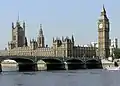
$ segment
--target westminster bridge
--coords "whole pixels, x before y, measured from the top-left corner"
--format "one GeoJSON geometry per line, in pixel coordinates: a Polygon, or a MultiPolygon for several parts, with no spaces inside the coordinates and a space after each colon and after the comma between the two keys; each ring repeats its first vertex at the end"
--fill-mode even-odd
{"type": "MultiPolygon", "coordinates": [[[[1,63],[6,60],[9,59],[9,60],[13,60],[17,62],[19,67],[19,71],[34,71],[41,70],[38,67],[38,65],[46,64],[47,68],[47,70],[63,70],[68,69],[66,70],[81,69],[97,69],[102,68],[102,64],[100,59],[97,57],[92,58],[94,57],[53,57],[37,56],[0,56],[0,63],[1,63]]],[[[2,70],[1,66],[0,64],[0,69],[2,70]]]]}

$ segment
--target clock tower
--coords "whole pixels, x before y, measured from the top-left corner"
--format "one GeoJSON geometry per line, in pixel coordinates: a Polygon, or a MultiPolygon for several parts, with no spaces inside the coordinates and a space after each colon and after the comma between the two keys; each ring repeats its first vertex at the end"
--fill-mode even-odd
{"type": "Polygon", "coordinates": [[[98,21],[98,51],[100,58],[108,58],[110,53],[109,46],[109,19],[107,18],[106,11],[104,7],[104,4],[102,10],[100,17],[98,21]]]}

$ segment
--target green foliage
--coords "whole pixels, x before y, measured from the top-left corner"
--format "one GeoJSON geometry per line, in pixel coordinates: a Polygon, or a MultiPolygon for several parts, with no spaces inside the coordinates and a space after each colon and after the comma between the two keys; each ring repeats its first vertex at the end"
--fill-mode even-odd
{"type": "Polygon", "coordinates": [[[120,48],[118,48],[114,50],[114,56],[116,59],[120,58],[120,48]]]}

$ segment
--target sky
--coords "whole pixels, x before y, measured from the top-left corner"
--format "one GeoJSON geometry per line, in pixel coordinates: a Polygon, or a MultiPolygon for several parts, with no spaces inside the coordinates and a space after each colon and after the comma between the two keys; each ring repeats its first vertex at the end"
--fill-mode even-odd
{"type": "Polygon", "coordinates": [[[97,24],[102,8],[103,3],[105,7],[107,12],[108,17],[110,21],[110,37],[111,39],[118,38],[119,41],[120,37],[120,34],[119,36],[120,30],[120,21],[119,23],[120,17],[120,0],[73,0],[0,0],[0,26],[0,49],[5,49],[3,48],[7,47],[8,42],[11,41],[12,33],[12,22],[16,22],[18,18],[18,13],[19,15],[19,19],[21,23],[24,21],[26,22],[26,36],[28,39],[28,43],[30,39],[35,38],[37,37],[39,29],[40,29],[40,24],[42,24],[45,38],[45,44],[48,44],[50,47],[52,44],[52,38],[55,37],[67,36],[71,37],[73,34],[75,38],[75,44],[88,44],[91,42],[96,42],[98,37],[98,31],[97,24]]]}

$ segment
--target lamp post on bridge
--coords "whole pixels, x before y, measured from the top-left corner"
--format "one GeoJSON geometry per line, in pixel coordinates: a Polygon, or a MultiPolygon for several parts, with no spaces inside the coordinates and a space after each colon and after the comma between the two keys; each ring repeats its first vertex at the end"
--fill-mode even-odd
{"type": "Polygon", "coordinates": [[[85,59],[86,61],[85,56],[85,52],[83,55],[83,60],[85,63],[84,68],[86,68],[86,63],[85,59]]]}
{"type": "Polygon", "coordinates": [[[65,61],[65,51],[64,49],[63,56],[63,61],[65,61]]]}
{"type": "Polygon", "coordinates": [[[83,55],[83,59],[85,62],[85,52],[83,55]]]}
{"type": "Polygon", "coordinates": [[[8,56],[10,56],[10,50],[8,50],[8,56]]]}

